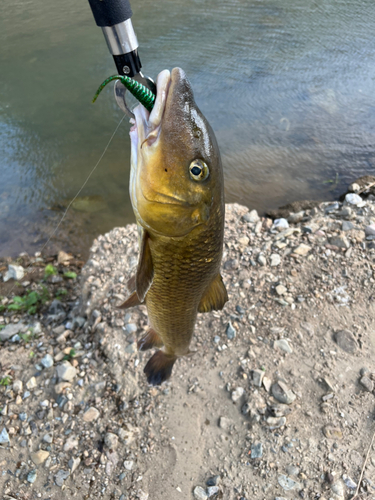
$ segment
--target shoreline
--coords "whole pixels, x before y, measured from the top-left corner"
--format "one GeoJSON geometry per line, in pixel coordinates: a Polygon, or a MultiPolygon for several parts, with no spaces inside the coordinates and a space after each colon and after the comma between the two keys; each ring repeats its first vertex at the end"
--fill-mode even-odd
{"type": "MultiPolygon", "coordinates": [[[[192,357],[179,359],[169,382],[160,387],[148,387],[142,370],[150,353],[137,353],[135,341],[147,327],[147,316],[144,305],[124,312],[115,308],[125,297],[125,284],[138,260],[136,225],[114,229],[94,240],[87,263],[60,252],[60,258],[34,256],[35,279],[22,278],[32,283],[15,289],[35,291],[45,286],[50,296],[34,318],[22,312],[6,316],[9,325],[1,328],[0,445],[0,486],[8,499],[33,493],[54,498],[141,500],[225,498],[231,500],[281,499],[295,497],[343,500],[353,496],[374,429],[373,413],[375,368],[375,196],[353,195],[346,202],[321,202],[316,208],[302,209],[276,222],[236,204],[227,205],[224,255],[221,269],[230,299],[223,311],[199,315],[192,347],[198,351],[192,357]],[[46,276],[48,264],[57,270],[46,276]]],[[[375,499],[375,447],[371,449],[360,488],[361,498],[375,499]]],[[[2,294],[14,284],[0,280],[2,294]]],[[[9,263],[3,259],[0,271],[3,277],[9,263]]],[[[0,325],[7,321],[1,312],[0,325]]]]}

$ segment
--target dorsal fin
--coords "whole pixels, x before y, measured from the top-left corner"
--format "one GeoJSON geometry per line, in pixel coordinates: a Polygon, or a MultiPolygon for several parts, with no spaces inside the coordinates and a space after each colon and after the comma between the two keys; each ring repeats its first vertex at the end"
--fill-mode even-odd
{"type": "Polygon", "coordinates": [[[209,312],[213,310],[221,310],[224,306],[228,299],[227,291],[223,282],[220,274],[218,274],[209,287],[205,294],[202,298],[198,308],[198,312],[209,312]]]}
{"type": "Polygon", "coordinates": [[[140,301],[143,302],[146,295],[152,283],[154,272],[151,252],[149,242],[150,238],[148,232],[143,229],[140,240],[140,252],[137,270],[135,280],[136,287],[136,292],[140,301]]]}

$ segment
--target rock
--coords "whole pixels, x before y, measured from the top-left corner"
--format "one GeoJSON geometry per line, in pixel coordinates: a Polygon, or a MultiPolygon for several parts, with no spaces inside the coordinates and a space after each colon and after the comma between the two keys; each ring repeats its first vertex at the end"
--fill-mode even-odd
{"type": "Polygon", "coordinates": [[[251,210],[251,211],[244,214],[242,218],[245,222],[252,223],[256,223],[260,221],[260,218],[256,210],[251,210]]]}
{"type": "Polygon", "coordinates": [[[342,478],[344,481],[344,482],[349,489],[355,490],[357,488],[357,484],[348,476],[344,474],[342,477],[342,478]]]}
{"type": "Polygon", "coordinates": [[[43,438],[43,441],[50,444],[53,442],[53,438],[52,435],[48,434],[45,434],[43,438]]]}
{"type": "Polygon", "coordinates": [[[278,476],[278,482],[281,487],[286,491],[290,491],[296,489],[301,489],[302,485],[287,476],[282,474],[278,476]]]}
{"type": "Polygon", "coordinates": [[[20,322],[16,324],[11,323],[5,326],[0,332],[0,341],[4,341],[7,340],[21,332],[24,331],[25,327],[26,326],[22,323],[20,322]]]}
{"type": "Polygon", "coordinates": [[[338,210],[339,208],[340,207],[338,202],[333,202],[335,203],[330,204],[326,207],[325,208],[325,213],[328,214],[333,213],[333,212],[338,210]]]}
{"type": "Polygon", "coordinates": [[[73,367],[69,361],[63,361],[58,367],[57,365],[56,371],[57,375],[60,380],[69,382],[72,381],[77,374],[77,371],[75,367],[73,367]]]}
{"type": "Polygon", "coordinates": [[[69,260],[73,259],[73,256],[63,251],[59,251],[58,253],[58,257],[57,258],[58,264],[65,264],[65,265],[69,264],[69,260]]]}
{"type": "Polygon", "coordinates": [[[20,380],[14,380],[13,383],[13,390],[15,394],[21,394],[23,389],[23,382],[20,380]]]}
{"type": "Polygon", "coordinates": [[[54,316],[62,314],[65,318],[65,309],[60,300],[54,299],[50,305],[48,310],[48,314],[54,316]]]}
{"type": "Polygon", "coordinates": [[[132,323],[128,323],[125,328],[126,328],[127,333],[132,334],[136,333],[137,332],[137,328],[136,324],[132,323]]]}
{"type": "Polygon", "coordinates": [[[358,347],[356,340],[353,334],[348,330],[342,330],[337,332],[336,333],[334,337],[334,338],[338,346],[346,352],[350,354],[351,354],[355,353],[358,347]]]}
{"type": "Polygon", "coordinates": [[[219,490],[219,487],[217,486],[210,486],[212,487],[208,487],[207,492],[209,498],[210,498],[218,494],[219,490]]]}
{"type": "Polygon", "coordinates": [[[60,382],[54,386],[55,393],[57,394],[61,394],[66,388],[71,387],[71,383],[67,382],[60,382]]]}
{"type": "Polygon", "coordinates": [[[232,422],[231,421],[231,420],[225,417],[220,417],[219,420],[219,427],[224,430],[228,430],[230,427],[232,422]]]}
{"type": "Polygon", "coordinates": [[[196,486],[194,489],[193,494],[194,492],[194,498],[198,500],[207,500],[208,496],[205,490],[200,486],[196,486]]]}
{"type": "Polygon", "coordinates": [[[220,483],[221,477],[218,475],[211,477],[206,481],[206,485],[210,487],[211,486],[216,486],[220,483]]]}
{"type": "Polygon", "coordinates": [[[83,420],[86,422],[91,422],[96,421],[100,414],[98,410],[94,407],[90,407],[84,414],[83,416],[83,420]]]}
{"type": "Polygon", "coordinates": [[[343,434],[341,429],[337,427],[335,427],[331,425],[327,425],[323,428],[323,432],[326,438],[327,437],[329,439],[336,439],[340,440],[343,438],[343,434]]]}
{"type": "Polygon", "coordinates": [[[280,381],[272,385],[271,390],[273,397],[278,401],[285,404],[291,404],[296,398],[295,394],[290,390],[284,382],[280,381]]]}
{"type": "Polygon", "coordinates": [[[132,470],[134,465],[134,461],[129,460],[125,460],[127,461],[124,461],[124,467],[126,470],[130,471],[132,470]]]}
{"type": "Polygon", "coordinates": [[[26,384],[26,388],[29,390],[35,389],[37,386],[36,380],[35,377],[31,377],[26,384]]]}
{"type": "Polygon", "coordinates": [[[23,278],[25,273],[23,267],[18,265],[9,264],[8,266],[8,270],[5,274],[3,278],[4,282],[6,282],[10,279],[15,279],[13,280],[19,281],[23,278]]]}
{"type": "Polygon", "coordinates": [[[36,481],[37,475],[37,474],[36,470],[33,470],[29,472],[27,476],[27,481],[32,484],[36,481]]]}
{"type": "Polygon", "coordinates": [[[48,451],[42,450],[38,450],[37,452],[33,453],[31,453],[31,460],[33,461],[35,465],[39,465],[45,462],[49,456],[50,453],[48,451]]]}
{"type": "Polygon", "coordinates": [[[279,349],[289,354],[293,352],[293,351],[288,342],[286,339],[279,339],[274,342],[274,347],[279,349]]]}
{"type": "Polygon", "coordinates": [[[266,422],[270,429],[271,430],[277,429],[283,427],[286,423],[286,417],[284,416],[282,417],[268,417],[266,420],[266,422]]]}
{"type": "Polygon", "coordinates": [[[263,456],[263,452],[262,443],[260,442],[258,443],[253,443],[251,446],[251,459],[261,458],[263,456]]]}
{"type": "Polygon", "coordinates": [[[332,492],[340,497],[344,498],[345,493],[344,486],[341,481],[337,481],[336,483],[332,484],[331,489],[332,492]]]}
{"type": "Polygon", "coordinates": [[[55,484],[60,487],[62,487],[65,479],[66,479],[69,477],[70,473],[69,471],[66,471],[62,469],[60,469],[55,476],[55,484]]]}
{"type": "Polygon", "coordinates": [[[6,444],[10,442],[9,436],[7,431],[5,426],[0,434],[0,444],[6,444]]]}
{"type": "Polygon", "coordinates": [[[365,375],[360,380],[360,384],[369,392],[373,392],[374,388],[374,383],[370,378],[365,375]]]}
{"type": "Polygon", "coordinates": [[[63,450],[66,451],[70,451],[76,448],[78,448],[79,443],[77,438],[74,436],[70,436],[66,441],[63,447],[63,450]]]}
{"type": "Polygon", "coordinates": [[[262,253],[260,253],[257,258],[258,263],[262,266],[266,266],[267,262],[266,259],[262,253]]]}
{"type": "Polygon", "coordinates": [[[81,461],[82,460],[78,457],[76,458],[71,458],[68,463],[70,469],[72,475],[78,467],[81,461]]]}
{"type": "Polygon", "coordinates": [[[297,477],[300,472],[300,469],[292,464],[291,464],[287,466],[286,469],[287,474],[293,476],[297,477]]]}
{"type": "Polygon", "coordinates": [[[347,193],[345,197],[345,201],[350,204],[354,205],[358,207],[362,207],[366,204],[359,195],[352,193],[347,193]]]}
{"type": "Polygon", "coordinates": [[[111,433],[107,433],[104,438],[104,443],[106,447],[112,450],[115,450],[118,446],[118,436],[115,434],[111,433]]]}
{"type": "Polygon", "coordinates": [[[302,243],[293,250],[293,253],[300,256],[304,256],[308,254],[311,250],[311,247],[307,245],[302,243]]]}
{"type": "Polygon", "coordinates": [[[237,241],[242,250],[247,247],[250,241],[250,239],[246,236],[245,236],[238,238],[238,240],[237,241]]]}
{"type": "Polygon", "coordinates": [[[366,236],[371,236],[375,235],[375,224],[372,224],[370,225],[365,228],[365,232],[366,236]]]}
{"type": "Polygon", "coordinates": [[[244,390],[242,387],[238,387],[232,392],[231,397],[231,398],[233,402],[237,402],[243,395],[244,394],[244,390]]]}
{"type": "Polygon", "coordinates": [[[272,380],[269,378],[265,376],[264,375],[263,381],[263,385],[266,391],[269,392],[270,392],[271,387],[272,383],[272,380]]]}
{"type": "Polygon", "coordinates": [[[276,230],[281,231],[289,228],[289,224],[287,220],[288,219],[282,218],[278,219],[275,219],[273,225],[273,229],[278,229],[276,230]]]}
{"type": "Polygon", "coordinates": [[[347,249],[350,247],[350,243],[348,239],[344,236],[335,236],[331,238],[329,238],[329,242],[330,244],[339,248],[342,248],[347,249]]]}
{"type": "Polygon", "coordinates": [[[258,387],[261,387],[265,373],[263,370],[257,369],[252,371],[252,380],[254,385],[258,387]]]}
{"type": "Polygon", "coordinates": [[[294,213],[290,213],[287,220],[288,220],[289,223],[293,223],[295,224],[300,222],[303,220],[305,213],[304,211],[299,211],[301,212],[294,213]]]}
{"type": "Polygon", "coordinates": [[[236,330],[233,326],[231,322],[229,321],[226,328],[226,334],[229,340],[231,340],[235,338],[236,334],[236,330]]]}
{"type": "Polygon", "coordinates": [[[41,363],[42,364],[44,368],[49,368],[53,366],[54,362],[54,361],[51,355],[49,354],[47,354],[42,358],[41,363]]]}
{"type": "Polygon", "coordinates": [[[353,223],[349,221],[343,221],[341,230],[346,232],[351,230],[355,227],[353,223]]]}
{"type": "Polygon", "coordinates": [[[280,296],[281,296],[287,293],[287,288],[283,285],[279,284],[281,285],[277,285],[275,289],[277,294],[280,296]]]}
{"type": "Polygon", "coordinates": [[[279,266],[281,263],[281,258],[279,254],[273,253],[270,257],[270,266],[273,267],[279,266]]]}

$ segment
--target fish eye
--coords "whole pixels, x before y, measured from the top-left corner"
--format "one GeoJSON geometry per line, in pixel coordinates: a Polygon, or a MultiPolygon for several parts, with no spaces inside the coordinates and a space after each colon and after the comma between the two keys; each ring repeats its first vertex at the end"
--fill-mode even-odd
{"type": "Polygon", "coordinates": [[[206,179],[209,175],[209,169],[206,163],[199,159],[195,159],[197,160],[192,161],[189,167],[189,170],[191,178],[196,181],[202,181],[206,179]]]}

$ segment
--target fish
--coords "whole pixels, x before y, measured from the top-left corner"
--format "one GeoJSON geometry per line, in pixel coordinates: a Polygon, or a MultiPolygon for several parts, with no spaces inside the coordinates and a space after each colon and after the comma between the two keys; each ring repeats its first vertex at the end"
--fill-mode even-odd
{"type": "Polygon", "coordinates": [[[146,305],[150,329],[136,342],[140,351],[158,348],[148,361],[144,369],[149,385],[160,385],[171,376],[173,366],[178,358],[190,354],[190,346],[198,313],[222,309],[229,298],[220,273],[223,247],[225,208],[223,172],[219,149],[213,130],[195,102],[191,85],[183,69],[175,68],[171,72],[164,70],[157,77],[157,94],[151,113],[141,104],[134,109],[135,120],[130,130],[131,148],[130,197],[137,224],[140,251],[136,273],[130,279],[127,285],[130,295],[120,307],[124,309],[142,304],[146,305]]]}

